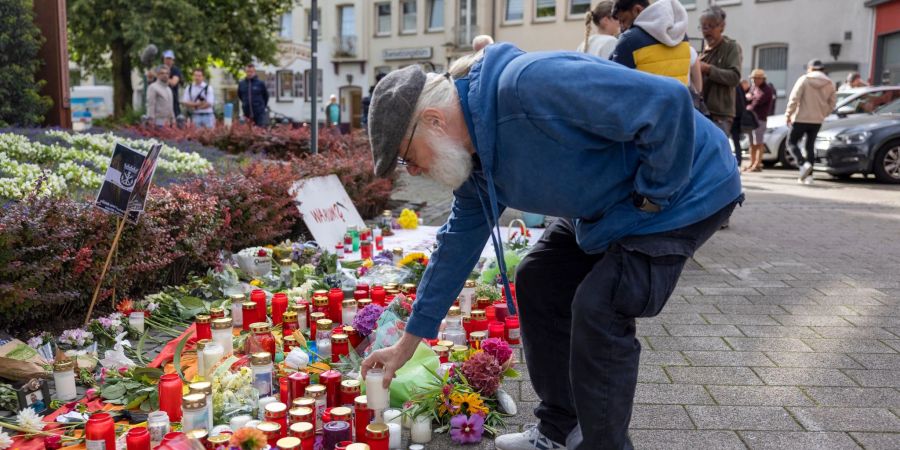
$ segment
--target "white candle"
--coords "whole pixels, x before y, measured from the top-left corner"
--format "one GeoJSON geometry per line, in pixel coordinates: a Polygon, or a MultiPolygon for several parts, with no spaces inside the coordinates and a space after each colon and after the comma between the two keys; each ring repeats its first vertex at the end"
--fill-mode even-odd
{"type": "Polygon", "coordinates": [[[77,394],[76,389],[75,372],[74,374],[75,362],[72,360],[66,360],[55,363],[53,374],[56,392],[56,398],[63,401],[76,399],[77,394]]]}
{"type": "Polygon", "coordinates": [[[251,416],[247,415],[241,415],[232,418],[229,423],[232,431],[237,431],[237,430],[246,426],[246,424],[252,420],[251,416]]]}
{"type": "Polygon", "coordinates": [[[241,327],[243,324],[242,317],[243,319],[242,303],[240,302],[232,301],[231,310],[231,316],[233,321],[232,323],[234,327],[241,327]]]}
{"type": "Polygon", "coordinates": [[[130,313],[128,318],[129,324],[132,328],[136,329],[140,333],[144,333],[144,322],[145,316],[143,311],[139,312],[134,312],[130,313]]]}
{"type": "Polygon", "coordinates": [[[389,396],[388,389],[383,388],[383,370],[379,368],[368,369],[366,376],[366,393],[368,401],[368,408],[377,411],[382,411],[389,407],[389,396]]]}
{"type": "Polygon", "coordinates": [[[402,438],[401,425],[394,423],[388,423],[389,431],[389,446],[391,450],[401,450],[402,443],[401,438],[402,438]]]}
{"type": "Polygon", "coordinates": [[[385,423],[394,423],[401,424],[401,416],[402,414],[400,410],[396,409],[387,409],[383,412],[383,416],[385,423]]]}
{"type": "Polygon", "coordinates": [[[212,380],[212,376],[211,375],[216,365],[220,362],[224,355],[224,348],[218,342],[207,342],[203,350],[204,369],[207,373],[203,374],[204,379],[212,380]]]}
{"type": "Polygon", "coordinates": [[[258,415],[260,420],[265,420],[265,406],[270,403],[276,402],[278,400],[274,397],[269,396],[267,397],[263,397],[258,400],[258,407],[259,411],[258,415]]]}
{"type": "Polygon", "coordinates": [[[431,420],[431,416],[420,416],[414,420],[411,426],[411,442],[416,443],[423,444],[431,441],[432,437],[431,420]]]}

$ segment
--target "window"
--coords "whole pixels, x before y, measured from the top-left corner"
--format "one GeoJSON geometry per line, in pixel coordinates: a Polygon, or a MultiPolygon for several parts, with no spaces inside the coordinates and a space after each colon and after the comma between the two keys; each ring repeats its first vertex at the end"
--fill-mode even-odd
{"type": "Polygon", "coordinates": [[[342,57],[354,57],[357,53],[357,41],[355,21],[355,9],[353,5],[347,5],[338,7],[339,26],[338,47],[335,52],[335,56],[342,57]]]}
{"type": "Polygon", "coordinates": [[[459,0],[459,22],[457,37],[457,46],[463,48],[467,48],[471,47],[473,38],[479,34],[477,24],[477,0],[459,0]]]}
{"type": "Polygon", "coordinates": [[[390,35],[391,27],[391,3],[378,3],[375,5],[376,15],[376,35],[381,36],[390,35]]]}
{"type": "MultiPolygon", "coordinates": [[[[306,11],[307,21],[306,26],[307,24],[306,35],[306,40],[310,40],[311,33],[313,26],[313,16],[311,10],[307,9],[306,11]]],[[[316,16],[317,24],[321,19],[321,8],[317,8],[316,12],[316,16]]],[[[320,28],[318,34],[318,40],[319,38],[321,41],[322,35],[320,28]]]]}
{"type": "Polygon", "coordinates": [[[417,11],[416,0],[405,0],[401,2],[401,33],[415,33],[417,28],[417,11]]]}
{"type": "Polygon", "coordinates": [[[294,87],[294,73],[289,70],[278,70],[276,77],[277,86],[276,93],[277,91],[276,102],[289,102],[293,101],[294,87]]]}
{"type": "Polygon", "coordinates": [[[773,84],[779,96],[784,96],[788,88],[787,81],[787,72],[788,50],[787,45],[779,44],[757,46],[755,58],[756,62],[755,67],[763,69],[766,73],[766,77],[767,81],[773,84]]]}
{"type": "Polygon", "coordinates": [[[281,18],[281,24],[280,37],[288,40],[292,39],[293,35],[292,27],[293,23],[292,12],[288,12],[283,14],[281,18]]]}
{"type": "Polygon", "coordinates": [[[556,0],[535,0],[535,16],[536,20],[544,20],[551,19],[555,18],[556,14],[556,0]]]}
{"type": "Polygon", "coordinates": [[[392,68],[390,66],[384,65],[386,66],[375,66],[373,70],[376,78],[376,80],[379,75],[385,75],[391,72],[392,68]]]}
{"type": "Polygon", "coordinates": [[[506,0],[506,7],[504,19],[504,22],[517,22],[522,21],[523,17],[524,10],[523,0],[506,0]]]}
{"type": "Polygon", "coordinates": [[[570,18],[583,18],[584,14],[590,10],[591,4],[590,0],[570,0],[569,5],[569,14],[570,18]]]}
{"type": "Polygon", "coordinates": [[[696,6],[697,0],[680,0],[680,1],[686,9],[696,9],[696,6]]]}
{"type": "Polygon", "coordinates": [[[444,0],[429,0],[428,2],[429,8],[428,15],[428,30],[440,30],[444,28],[444,0]]]}

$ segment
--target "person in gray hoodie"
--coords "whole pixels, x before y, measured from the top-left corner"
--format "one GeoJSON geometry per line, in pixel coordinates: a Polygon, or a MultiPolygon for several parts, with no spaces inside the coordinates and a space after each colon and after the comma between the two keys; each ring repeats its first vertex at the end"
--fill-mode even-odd
{"type": "Polygon", "coordinates": [[[785,114],[787,124],[791,129],[788,141],[788,148],[794,155],[800,168],[800,174],[798,182],[808,185],[812,184],[813,164],[815,160],[815,153],[814,146],[817,135],[823,121],[834,109],[836,102],[836,89],[834,83],[824,72],[824,65],[821,60],[815,59],[808,63],[808,73],[799,78],[792,89],[785,114]],[[805,158],[797,144],[804,135],[806,139],[805,146],[805,158]]]}

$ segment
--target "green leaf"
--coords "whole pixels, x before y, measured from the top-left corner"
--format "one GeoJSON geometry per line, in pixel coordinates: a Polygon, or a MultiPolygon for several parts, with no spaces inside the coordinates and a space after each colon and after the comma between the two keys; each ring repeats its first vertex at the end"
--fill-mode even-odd
{"type": "Polygon", "coordinates": [[[180,364],[182,353],[191,335],[187,334],[178,344],[174,352],[173,365],[179,377],[184,381],[184,377],[181,368],[181,364],[180,364]]]}
{"type": "Polygon", "coordinates": [[[143,349],[145,341],[150,331],[150,327],[146,327],[145,331],[142,335],[138,342],[135,351],[139,364],[143,365],[147,364],[143,358],[143,349]]]}
{"type": "Polygon", "coordinates": [[[164,373],[162,369],[157,368],[143,367],[133,369],[132,373],[134,378],[139,379],[145,382],[150,381],[155,381],[159,379],[164,373]],[[144,381],[145,377],[148,381],[144,381]]]}
{"type": "Polygon", "coordinates": [[[126,394],[126,388],[123,384],[117,383],[111,383],[106,385],[101,388],[101,396],[107,400],[111,400],[118,399],[122,397],[126,394]]]}
{"type": "Polygon", "coordinates": [[[149,394],[145,394],[135,398],[127,403],[124,408],[127,410],[128,409],[133,409],[137,408],[144,403],[144,402],[149,396],[149,394]]]}
{"type": "Polygon", "coordinates": [[[502,376],[505,378],[516,378],[520,377],[520,373],[511,367],[504,371],[502,376]]]}

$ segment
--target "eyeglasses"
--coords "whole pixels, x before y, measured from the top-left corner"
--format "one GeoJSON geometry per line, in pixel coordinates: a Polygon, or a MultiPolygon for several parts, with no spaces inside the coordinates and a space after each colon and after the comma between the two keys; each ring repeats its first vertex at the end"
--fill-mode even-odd
{"type": "Polygon", "coordinates": [[[416,132],[418,121],[416,121],[412,129],[403,157],[397,157],[397,163],[402,166],[406,166],[412,164],[407,158],[409,150],[411,146],[412,141],[416,132]]]}
{"type": "Polygon", "coordinates": [[[717,28],[723,24],[720,23],[717,23],[713,24],[702,24],[698,26],[698,30],[705,31],[713,30],[713,29],[717,28]]]}

